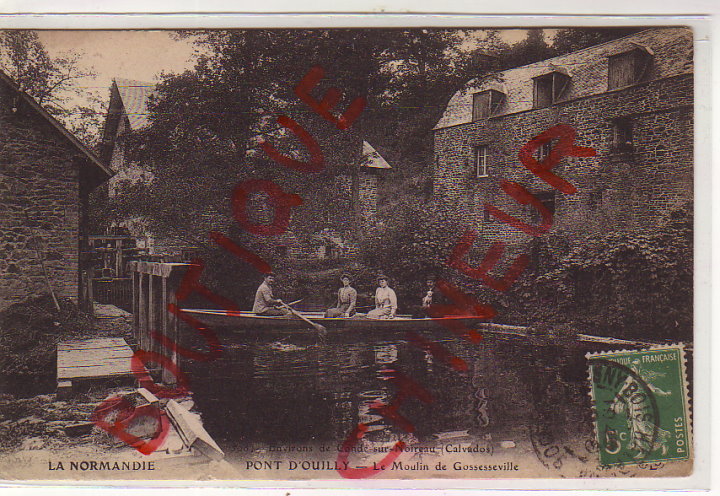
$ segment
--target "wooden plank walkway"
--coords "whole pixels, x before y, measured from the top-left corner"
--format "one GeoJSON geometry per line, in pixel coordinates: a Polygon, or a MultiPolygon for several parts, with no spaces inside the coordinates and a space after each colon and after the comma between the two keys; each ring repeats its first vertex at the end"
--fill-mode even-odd
{"type": "Polygon", "coordinates": [[[58,394],[71,392],[74,381],[98,379],[132,378],[130,363],[133,352],[123,338],[97,338],[91,339],[61,342],[57,346],[57,372],[58,394]]]}

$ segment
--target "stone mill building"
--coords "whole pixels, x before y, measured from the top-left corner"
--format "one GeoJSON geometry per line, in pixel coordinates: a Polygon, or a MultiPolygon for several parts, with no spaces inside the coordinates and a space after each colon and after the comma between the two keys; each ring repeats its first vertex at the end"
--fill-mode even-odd
{"type": "MultiPolygon", "coordinates": [[[[693,198],[693,38],[691,30],[681,27],[646,30],[599,45],[473,80],[454,94],[434,130],[434,151],[433,194],[439,206],[458,213],[465,223],[480,234],[484,243],[503,241],[518,245],[530,240],[530,236],[499,221],[483,207],[488,203],[529,224],[538,224],[539,216],[536,208],[520,205],[499,187],[502,179],[519,183],[538,198],[554,215],[552,232],[577,240],[589,234],[611,231],[642,231],[652,227],[665,212],[693,198]],[[552,170],[577,188],[575,195],[563,194],[535,176],[519,162],[518,153],[527,142],[544,131],[559,124],[571,126],[576,132],[576,145],[596,149],[596,155],[591,157],[566,157],[552,170]]],[[[549,143],[533,152],[539,161],[546,157],[554,143],[549,143]]]]}

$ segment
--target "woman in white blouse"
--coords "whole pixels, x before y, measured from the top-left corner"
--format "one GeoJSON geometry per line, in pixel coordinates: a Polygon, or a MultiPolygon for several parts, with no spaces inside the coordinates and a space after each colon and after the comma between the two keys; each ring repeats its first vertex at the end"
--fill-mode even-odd
{"type": "Polygon", "coordinates": [[[397,297],[393,289],[388,286],[388,280],[387,276],[381,275],[377,279],[379,287],[376,289],[375,300],[376,308],[368,312],[367,318],[374,319],[391,319],[395,317],[397,310],[397,297]]]}

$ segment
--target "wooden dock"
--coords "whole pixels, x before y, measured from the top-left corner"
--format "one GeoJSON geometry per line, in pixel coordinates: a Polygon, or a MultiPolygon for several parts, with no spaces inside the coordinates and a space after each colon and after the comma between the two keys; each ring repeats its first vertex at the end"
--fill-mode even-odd
{"type": "Polygon", "coordinates": [[[60,396],[71,394],[74,385],[79,381],[109,379],[132,379],[132,373],[130,363],[133,352],[123,338],[97,338],[62,342],[57,344],[57,372],[58,394],[60,396]]]}

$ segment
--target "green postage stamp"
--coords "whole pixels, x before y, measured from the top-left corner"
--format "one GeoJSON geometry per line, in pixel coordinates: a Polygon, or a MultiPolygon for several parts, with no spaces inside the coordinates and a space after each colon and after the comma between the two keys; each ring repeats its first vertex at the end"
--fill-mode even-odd
{"type": "Polygon", "coordinates": [[[619,465],[631,465],[664,461],[687,460],[692,450],[691,430],[687,382],[685,368],[685,350],[681,344],[638,350],[631,350],[594,354],[588,354],[591,394],[595,416],[595,426],[599,450],[599,461],[602,466],[619,465]]]}

